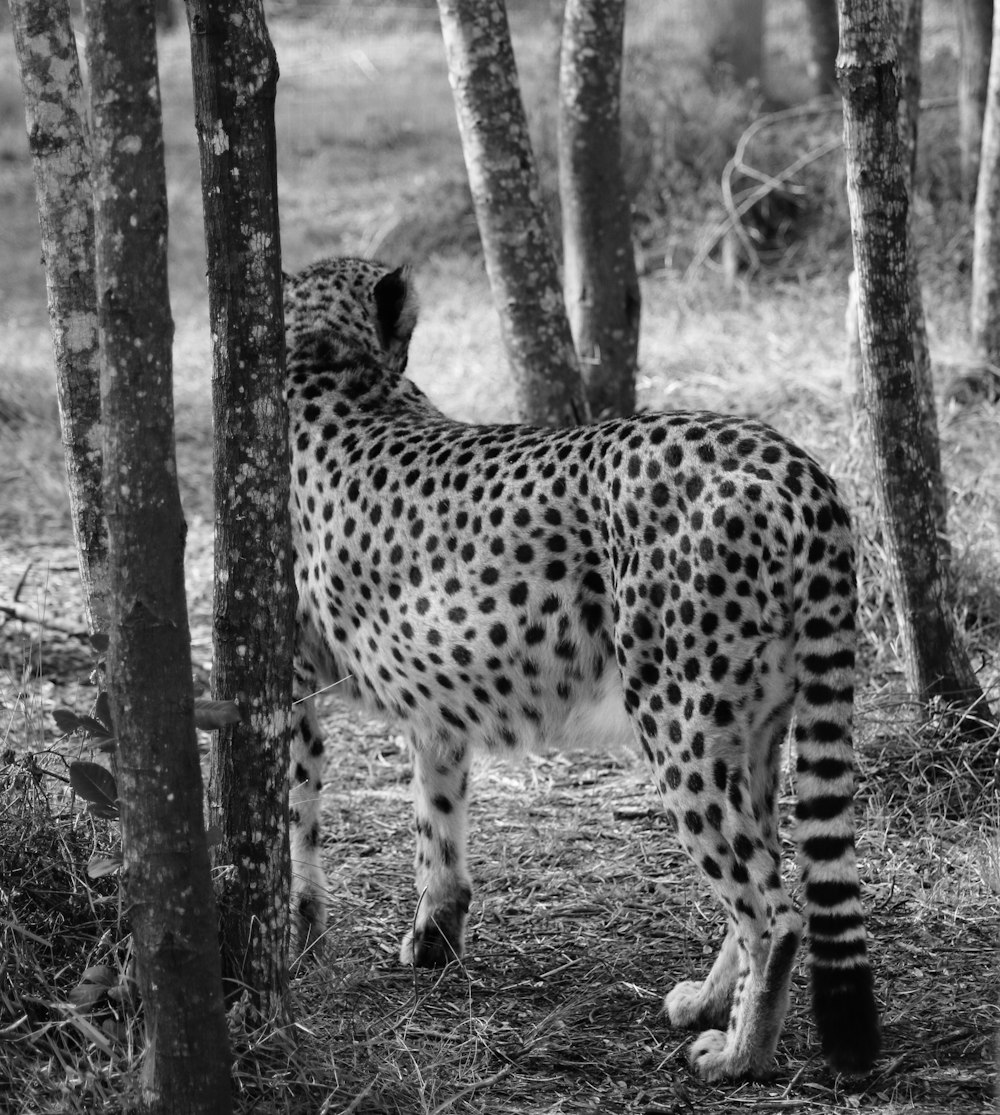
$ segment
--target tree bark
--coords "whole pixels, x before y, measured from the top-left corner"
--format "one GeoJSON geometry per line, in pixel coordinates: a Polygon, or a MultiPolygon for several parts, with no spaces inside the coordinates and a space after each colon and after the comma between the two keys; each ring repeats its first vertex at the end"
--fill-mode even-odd
{"type": "MultiPolygon", "coordinates": [[[[922,451],[926,462],[941,559],[946,566],[950,561],[947,490],[943,476],[932,371],[923,304],[912,206],[908,206],[908,264],[913,331],[912,335],[917,399],[924,441],[922,451]]],[[[897,53],[899,80],[898,122],[900,147],[907,198],[913,197],[917,158],[921,77],[922,0],[889,0],[888,14],[891,18],[897,53]]],[[[853,404],[860,410],[864,397],[858,328],[856,276],[852,275],[847,312],[848,340],[848,375],[854,386],[853,404]]]]}
{"type": "Polygon", "coordinates": [[[845,324],[847,344],[846,359],[846,374],[844,386],[850,393],[850,402],[852,414],[855,420],[864,417],[864,388],[858,301],[858,279],[856,270],[851,271],[848,281],[848,298],[845,314],[845,324]]]}
{"type": "Polygon", "coordinates": [[[816,96],[824,96],[840,92],[836,75],[836,62],[839,43],[839,32],[836,0],[805,0],[806,19],[810,41],[810,60],[807,69],[816,96]]]}
{"type": "Polygon", "coordinates": [[[563,27],[560,73],[559,139],[559,181],[563,228],[564,287],[570,325],[592,416],[598,419],[628,415],[634,411],[641,299],[631,239],[631,212],[622,169],[620,110],[621,68],[625,10],[624,0],[568,0],[563,27]]]}
{"type": "MultiPolygon", "coordinates": [[[[850,209],[858,283],[865,402],[869,417],[880,517],[889,556],[890,576],[903,647],[908,686],[924,701],[936,696],[957,709],[975,708],[978,716],[989,718],[989,710],[958,635],[948,600],[947,572],[940,557],[922,420],[917,400],[909,256],[907,172],[899,133],[897,64],[884,0],[840,0],[841,44],[837,70],[843,95],[850,209]]],[[[975,719],[964,721],[970,733],[980,729],[975,719]]]]}
{"type": "Polygon", "coordinates": [[[126,4],[110,0],[85,0],[93,143],[97,295],[102,365],[101,395],[105,424],[104,503],[109,526],[111,621],[107,661],[110,700],[117,738],[126,890],[148,1041],[142,1085],[146,1104],[156,1111],[226,1113],[231,1109],[227,1029],[222,1002],[216,918],[203,820],[202,787],[195,733],[183,562],[185,529],[176,480],[173,425],[171,343],[173,331],[167,285],[167,212],[153,7],[150,0],[126,4]]]}
{"type": "Polygon", "coordinates": [[[993,36],[994,0],[957,0],[960,62],[958,83],[959,139],[962,195],[971,208],[975,201],[978,182],[989,76],[991,68],[991,43],[993,36]]]}
{"type": "Polygon", "coordinates": [[[102,433],[100,403],[100,357],[94,273],[94,229],[89,150],[85,133],[80,70],[67,0],[9,0],[24,99],[29,145],[32,157],[56,369],[57,394],[72,521],[90,632],[107,631],[109,623],[107,530],[102,503],[102,433]]]}
{"type": "Polygon", "coordinates": [[[286,1018],[289,883],[288,778],[295,612],[289,508],[288,416],[284,396],[284,339],[274,111],[278,69],[260,0],[188,0],[197,129],[201,161],[214,359],[213,400],[215,439],[215,552],[214,697],[225,700],[246,693],[249,715],[246,721],[218,732],[210,780],[211,813],[223,833],[216,860],[236,865],[237,873],[223,904],[222,934],[225,977],[249,989],[260,1012],[286,1018]]]}
{"type": "MultiPolygon", "coordinates": [[[[950,546],[948,532],[948,501],[942,466],[933,379],[919,271],[919,257],[915,232],[915,219],[912,206],[908,204],[908,245],[907,256],[913,329],[912,336],[917,400],[921,421],[924,457],[931,486],[932,504],[942,561],[947,565],[950,561],[950,546]]],[[[923,0],[890,0],[895,21],[895,37],[899,70],[899,99],[898,122],[907,198],[912,199],[915,195],[922,74],[921,67],[923,0]]]]}
{"type": "Polygon", "coordinates": [[[982,133],[982,149],[975,209],[971,304],[972,341],[977,354],[984,363],[1000,365],[1000,10],[994,23],[988,87],[982,133]]]}
{"type": "Polygon", "coordinates": [[[519,419],[553,426],[577,424],[590,418],[566,315],[550,233],[546,223],[503,0],[438,0],[442,29],[465,160],[493,296],[498,309],[505,348],[518,391],[519,419]]]}

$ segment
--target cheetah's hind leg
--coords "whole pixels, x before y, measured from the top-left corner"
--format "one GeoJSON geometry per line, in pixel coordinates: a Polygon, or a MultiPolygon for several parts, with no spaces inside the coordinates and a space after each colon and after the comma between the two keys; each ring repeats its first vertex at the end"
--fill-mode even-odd
{"type": "Polygon", "coordinates": [[[416,843],[415,863],[418,903],[413,925],[402,941],[399,957],[404,964],[426,967],[442,966],[463,956],[465,924],[471,898],[471,882],[466,867],[466,856],[469,754],[466,746],[424,745],[412,739],[413,779],[416,843]]]}

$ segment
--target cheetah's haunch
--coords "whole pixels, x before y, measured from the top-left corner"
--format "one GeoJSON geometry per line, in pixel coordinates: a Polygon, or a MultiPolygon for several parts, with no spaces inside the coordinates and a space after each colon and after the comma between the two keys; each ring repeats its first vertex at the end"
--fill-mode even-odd
{"type": "MultiPolygon", "coordinates": [[[[302,696],[346,676],[352,696],[405,729],[413,749],[419,910],[401,952],[403,961],[432,966],[461,955],[472,884],[465,864],[469,754],[473,744],[504,753],[537,743],[576,742],[584,733],[629,734],[640,746],[682,845],[708,878],[726,912],[729,932],[706,979],[678,983],[665,999],[671,1023],[704,1030],[691,1046],[691,1063],[708,1080],[768,1073],[787,1008],[791,970],[804,924],[783,888],[776,803],[781,747],[793,721],[797,759],[797,831],[816,1016],[824,1053],[836,1071],[866,1072],[880,1045],[854,846],[852,722],[855,625],[855,573],[849,521],[832,481],[803,451],[760,422],[706,413],[650,415],[570,429],[467,425],[448,419],[403,375],[417,306],[406,273],[351,258],[321,262],[285,280],[298,632],[297,685],[302,696]]],[[[318,827],[323,741],[309,700],[293,743],[291,803],[294,911],[303,940],[320,933],[325,878],[319,863],[318,827]]]]}

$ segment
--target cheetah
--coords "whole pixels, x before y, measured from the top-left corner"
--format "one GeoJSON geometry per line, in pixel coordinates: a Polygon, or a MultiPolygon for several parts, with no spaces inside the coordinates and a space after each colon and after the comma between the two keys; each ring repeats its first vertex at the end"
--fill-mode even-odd
{"type": "MultiPolygon", "coordinates": [[[[409,274],[368,260],[332,258],[285,278],[285,303],[298,632],[295,688],[301,698],[338,679],[365,708],[399,725],[412,749],[418,907],[399,954],[404,963],[431,967],[461,957],[472,891],[466,856],[470,753],[475,745],[506,754],[539,744],[576,746],[593,738],[631,741],[645,757],[671,826],[726,910],[727,934],[706,979],[677,983],[664,999],[670,1024],[703,1030],[690,1047],[690,1063],[704,1080],[768,1076],[788,1004],[793,961],[805,926],[783,885],[776,801],[783,743],[792,724],[797,758],[797,831],[815,1015],[825,1057],[835,1071],[862,1075],[881,1047],[854,841],[852,728],[856,595],[851,526],[833,482],[802,450],[761,422],[709,413],[649,414],[566,429],[464,424],[444,416],[404,374],[418,307],[409,274]]],[[[300,702],[289,773],[294,921],[301,943],[324,931],[324,877],[319,858],[319,813],[324,744],[311,698],[300,702]]]]}

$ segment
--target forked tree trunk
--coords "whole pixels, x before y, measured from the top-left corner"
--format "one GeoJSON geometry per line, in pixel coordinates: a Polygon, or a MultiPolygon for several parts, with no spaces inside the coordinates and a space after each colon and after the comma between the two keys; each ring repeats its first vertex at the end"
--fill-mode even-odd
{"type": "Polygon", "coordinates": [[[553,426],[577,424],[589,420],[589,410],[566,317],[554,251],[543,208],[503,0],[437,0],[465,160],[488,273],[501,324],[503,340],[517,389],[520,419],[553,426]]]}
{"type": "Polygon", "coordinates": [[[90,631],[106,632],[109,624],[107,528],[103,512],[99,342],[94,273],[94,229],[89,150],[85,133],[80,70],[67,0],[9,0],[25,105],[27,130],[32,157],[48,297],[48,308],[55,358],[57,392],[72,521],[90,631]]]}
{"type": "Polygon", "coordinates": [[[959,126],[959,145],[962,193],[969,206],[974,204],[978,181],[986,104],[993,32],[994,0],[957,0],[960,60],[958,86],[959,126]]]}
{"type": "Polygon", "coordinates": [[[631,212],[622,169],[620,110],[621,68],[625,10],[624,0],[568,0],[563,26],[559,94],[559,182],[563,229],[565,297],[571,329],[591,412],[595,419],[628,415],[634,411],[641,299],[631,239],[631,212]]]}
{"type": "Polygon", "coordinates": [[[105,426],[104,504],[108,521],[111,601],[110,645],[107,657],[110,702],[116,731],[127,903],[137,961],[147,1041],[142,1091],[149,1106],[169,1112],[227,1113],[231,1109],[227,1028],[222,1002],[217,927],[203,817],[202,786],[195,732],[183,560],[185,529],[176,480],[173,421],[171,347],[173,329],[167,287],[167,212],[153,7],[151,1],[124,4],[111,0],[85,0],[93,139],[97,294],[102,365],[101,394],[105,426]]]}
{"type": "MultiPolygon", "coordinates": [[[[912,339],[914,327],[909,259],[907,172],[899,134],[896,58],[884,0],[840,0],[841,46],[838,69],[844,104],[849,199],[859,293],[859,308],[865,401],[870,424],[876,487],[909,688],[924,701],[937,696],[958,709],[974,708],[986,720],[991,715],[959,637],[949,603],[946,569],[940,557],[928,463],[923,452],[924,430],[916,393],[916,372],[912,339]]],[[[970,733],[979,733],[980,723],[966,720],[963,724],[970,733]]]]}
{"type": "Polygon", "coordinates": [[[214,697],[225,700],[246,694],[248,720],[218,732],[210,780],[211,813],[223,833],[216,860],[236,865],[236,877],[224,897],[222,915],[224,975],[250,991],[263,1015],[286,1016],[289,878],[287,767],[289,750],[295,598],[292,579],[289,498],[288,416],[284,397],[284,340],[274,110],[278,71],[260,0],[188,0],[198,137],[201,160],[214,359],[213,404],[215,438],[215,554],[214,697]]]}
{"type": "Polygon", "coordinates": [[[972,342],[978,356],[984,363],[1000,365],[1000,10],[994,22],[992,53],[982,138],[982,149],[975,212],[971,305],[972,342]]]}
{"type": "Polygon", "coordinates": [[[837,0],[804,0],[807,26],[810,44],[810,61],[807,68],[816,95],[823,96],[837,93],[839,89],[836,76],[836,61],[839,43],[837,0]]]}

